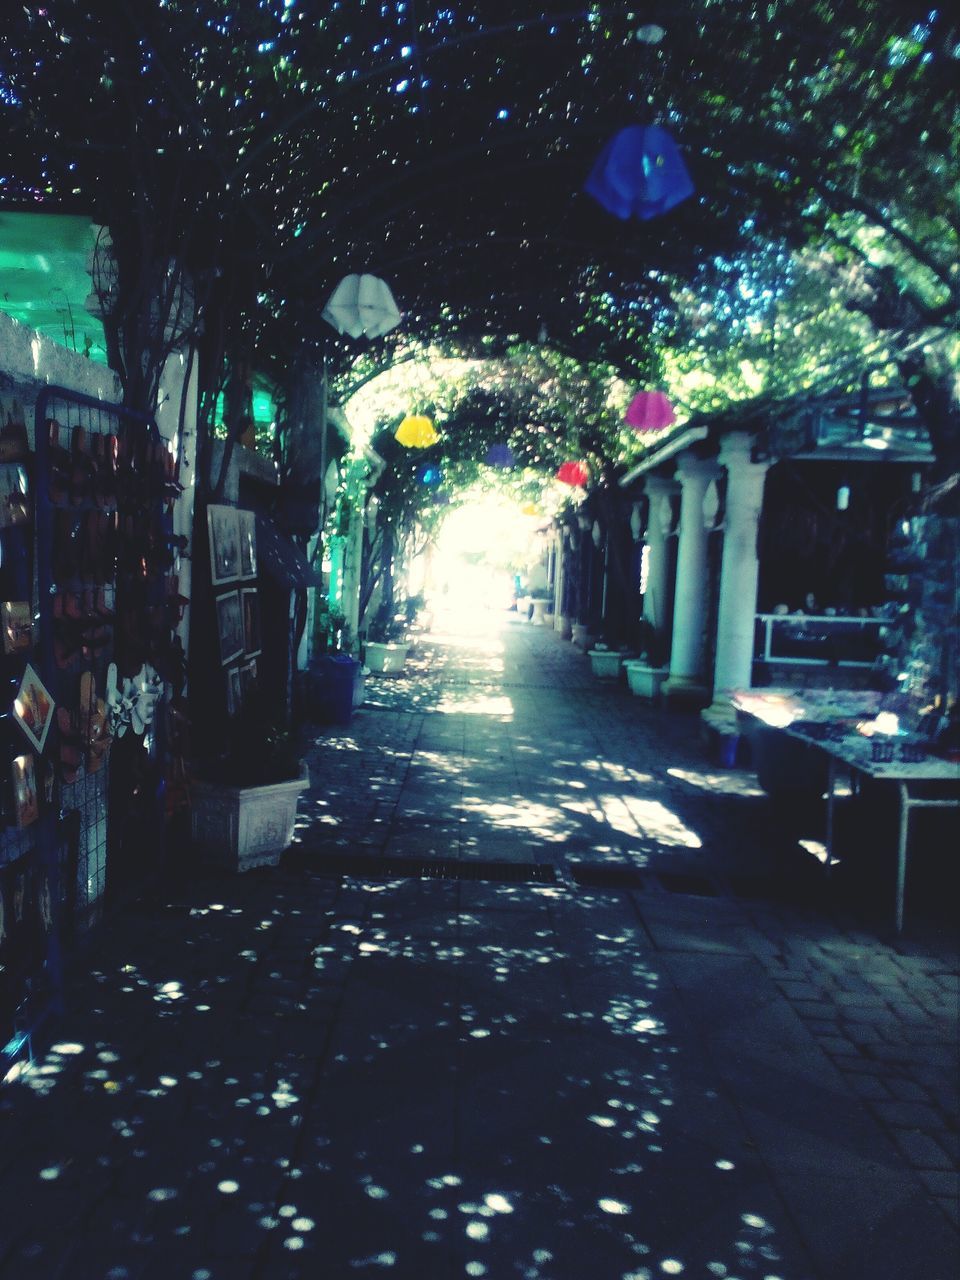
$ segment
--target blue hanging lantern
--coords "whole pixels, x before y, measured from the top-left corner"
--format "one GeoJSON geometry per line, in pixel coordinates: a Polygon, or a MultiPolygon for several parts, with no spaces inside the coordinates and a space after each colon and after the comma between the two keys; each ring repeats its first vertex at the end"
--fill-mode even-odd
{"type": "Polygon", "coordinates": [[[595,163],[584,189],[609,212],[624,220],[632,216],[645,220],[661,215],[694,193],[693,185],[676,144],[668,132],[660,127],[634,125],[620,130],[605,146],[595,163]]]}
{"type": "Polygon", "coordinates": [[[427,487],[436,487],[440,485],[442,478],[441,468],[435,464],[423,464],[418,468],[417,475],[418,482],[427,487]]]}
{"type": "Polygon", "coordinates": [[[515,462],[515,455],[509,445],[502,443],[495,443],[490,446],[485,455],[486,464],[493,467],[506,468],[512,467],[515,462]]]}

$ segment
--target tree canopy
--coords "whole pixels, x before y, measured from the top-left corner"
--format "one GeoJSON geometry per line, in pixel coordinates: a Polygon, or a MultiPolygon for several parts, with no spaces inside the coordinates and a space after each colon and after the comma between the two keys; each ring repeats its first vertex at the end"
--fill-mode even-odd
{"type": "Polygon", "coordinates": [[[346,271],[372,271],[389,280],[403,312],[402,331],[378,342],[385,360],[410,336],[454,354],[498,356],[520,343],[542,343],[585,366],[608,366],[636,382],[657,381],[706,355],[726,382],[782,379],[786,348],[808,346],[815,319],[826,347],[840,330],[852,360],[860,343],[907,380],[949,466],[956,461],[957,415],[952,380],[958,297],[956,124],[958,29],[944,12],[907,0],[678,0],[668,8],[477,1],[460,4],[234,0],[49,0],[44,6],[16,6],[0,30],[0,108],[13,145],[0,177],[0,199],[9,207],[79,209],[109,228],[120,271],[112,343],[132,399],[150,400],[143,359],[158,296],[175,297],[181,269],[191,276],[207,366],[251,358],[283,371],[296,351],[323,352],[335,373],[354,364],[359,345],[335,337],[319,316],[328,293],[346,271]],[[621,223],[583,192],[584,179],[603,143],[631,123],[660,123],[676,137],[697,193],[662,218],[621,223]],[[729,318],[740,311],[742,351],[731,346],[729,318]],[[869,334],[847,322],[852,308],[870,323],[869,334]],[[817,287],[831,297],[829,309],[816,305],[817,287]]]}

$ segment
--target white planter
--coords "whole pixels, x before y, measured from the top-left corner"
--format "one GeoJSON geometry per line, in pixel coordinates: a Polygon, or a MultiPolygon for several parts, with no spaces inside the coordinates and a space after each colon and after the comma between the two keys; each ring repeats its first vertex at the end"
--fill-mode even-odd
{"type": "Polygon", "coordinates": [[[532,609],[531,622],[536,625],[545,625],[545,614],[548,601],[541,599],[533,599],[531,602],[532,609]]]}
{"type": "Polygon", "coordinates": [[[200,781],[191,785],[191,833],[193,842],[211,863],[226,870],[243,871],[256,866],[275,865],[293,838],[299,795],[309,786],[309,775],[305,763],[301,762],[300,777],[288,781],[244,788],[200,781]]]}
{"type": "Polygon", "coordinates": [[[624,663],[628,682],[631,692],[637,696],[654,701],[659,699],[662,683],[667,679],[669,672],[667,668],[655,668],[650,666],[642,660],[629,660],[624,663]]]}
{"type": "Polygon", "coordinates": [[[568,615],[557,613],[554,618],[554,629],[565,639],[570,638],[571,630],[571,623],[568,615]]]}
{"type": "Polygon", "coordinates": [[[365,653],[365,663],[369,671],[383,673],[397,673],[403,669],[409,648],[407,644],[373,642],[367,642],[365,653]]]}
{"type": "Polygon", "coordinates": [[[517,606],[518,616],[525,621],[529,619],[532,602],[531,597],[527,596],[520,596],[517,600],[517,606]]]}
{"type": "Polygon", "coordinates": [[[598,678],[609,679],[618,679],[623,660],[623,655],[613,650],[594,650],[589,651],[588,655],[590,659],[592,674],[598,678]]]}

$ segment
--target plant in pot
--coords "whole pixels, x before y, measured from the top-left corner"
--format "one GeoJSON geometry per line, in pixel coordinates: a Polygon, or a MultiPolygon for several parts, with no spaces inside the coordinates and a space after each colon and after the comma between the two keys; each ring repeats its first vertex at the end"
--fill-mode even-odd
{"type": "Polygon", "coordinates": [[[648,620],[640,622],[639,633],[640,658],[624,662],[630,689],[637,696],[653,701],[659,697],[661,685],[669,674],[667,666],[668,654],[665,638],[648,620]]]}
{"type": "Polygon", "coordinates": [[[545,613],[552,599],[552,595],[547,589],[538,589],[531,592],[530,598],[531,604],[530,620],[537,625],[545,625],[545,613]]]}
{"type": "Polygon", "coordinates": [[[618,679],[622,668],[630,655],[629,647],[617,643],[615,637],[605,636],[588,651],[593,676],[605,679],[618,679]]]}
{"type": "Polygon", "coordinates": [[[381,673],[397,673],[403,670],[409,648],[406,619],[402,616],[394,615],[388,611],[380,610],[369,627],[364,657],[365,664],[370,671],[381,673]]]}
{"type": "Polygon", "coordinates": [[[255,866],[275,865],[292,840],[299,796],[310,783],[306,766],[300,755],[297,738],[282,722],[274,706],[253,683],[245,691],[241,708],[230,722],[228,746],[218,758],[208,763],[191,787],[191,834],[193,842],[210,862],[225,869],[243,871],[255,866]]]}

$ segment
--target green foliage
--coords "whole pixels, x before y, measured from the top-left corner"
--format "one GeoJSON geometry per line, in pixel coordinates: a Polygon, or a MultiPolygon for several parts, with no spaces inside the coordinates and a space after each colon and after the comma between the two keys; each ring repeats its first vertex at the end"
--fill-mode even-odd
{"type": "Polygon", "coordinates": [[[231,723],[228,749],[224,757],[210,773],[212,780],[229,785],[241,787],[263,785],[290,780],[298,776],[300,755],[296,736],[286,727],[278,713],[274,702],[263,695],[254,684],[246,691],[241,709],[231,723]]]}

